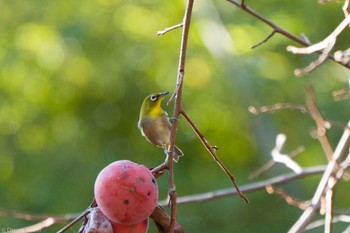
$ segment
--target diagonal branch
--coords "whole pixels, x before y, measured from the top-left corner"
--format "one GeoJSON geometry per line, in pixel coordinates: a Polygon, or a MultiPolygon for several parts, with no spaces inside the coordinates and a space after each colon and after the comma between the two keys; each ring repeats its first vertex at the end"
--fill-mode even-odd
{"type": "Polygon", "coordinates": [[[265,39],[258,43],[252,46],[251,48],[254,49],[259,46],[265,43],[274,36],[277,31],[274,29],[265,39]]]}
{"type": "MultiPolygon", "coordinates": [[[[236,0],[225,0],[228,2],[240,8],[244,11],[256,18],[270,27],[274,30],[274,32],[278,33],[303,46],[310,46],[311,44],[307,42],[287,31],[275,24],[271,21],[262,15],[258,13],[244,3],[244,1],[240,2],[236,0]]],[[[343,63],[335,60],[334,56],[332,54],[328,53],[327,55],[326,53],[326,57],[343,66],[349,69],[350,69],[350,63],[343,63]]],[[[317,52],[321,54],[323,53],[320,51],[315,51],[317,52]]]]}
{"type": "Polygon", "coordinates": [[[205,147],[219,166],[220,166],[227,176],[228,176],[235,187],[239,196],[247,203],[249,203],[249,201],[247,197],[243,194],[236,183],[236,180],[234,176],[233,175],[222,162],[216,154],[215,152],[215,148],[212,147],[205,138],[204,136],[199,130],[193,122],[189,117],[185,111],[182,111],[181,113],[189,124],[195,132],[205,147]]]}
{"type": "MultiPolygon", "coordinates": [[[[318,59],[310,64],[310,65],[303,69],[297,69],[295,72],[297,76],[310,72],[324,62],[330,53],[330,52],[333,48],[339,35],[350,23],[350,15],[347,15],[346,17],[336,28],[330,35],[320,42],[310,46],[303,48],[298,48],[294,46],[288,46],[286,50],[295,54],[310,54],[314,52],[319,51],[321,54],[318,59]]],[[[337,61],[338,62],[336,58],[335,61],[337,61]]],[[[342,64],[344,63],[339,63],[342,64]]]]}
{"type": "Polygon", "coordinates": [[[336,28],[330,35],[320,42],[309,46],[304,48],[298,48],[294,46],[288,46],[287,50],[293,53],[302,54],[308,54],[321,50],[326,49],[329,44],[333,44],[334,46],[334,41],[335,42],[338,35],[349,25],[350,21],[350,16],[348,15],[336,28]]]}
{"type": "MultiPolygon", "coordinates": [[[[316,191],[311,201],[310,207],[306,209],[297,221],[291,228],[288,233],[302,232],[310,222],[316,213],[320,208],[321,199],[324,197],[325,192],[328,185],[329,180],[335,172],[336,173],[339,169],[339,165],[338,165],[343,157],[348,154],[350,142],[350,129],[346,128],[343,134],[331,159],[328,164],[326,169],[320,181],[316,191]]],[[[350,122],[348,124],[350,127],[350,122]]]]}

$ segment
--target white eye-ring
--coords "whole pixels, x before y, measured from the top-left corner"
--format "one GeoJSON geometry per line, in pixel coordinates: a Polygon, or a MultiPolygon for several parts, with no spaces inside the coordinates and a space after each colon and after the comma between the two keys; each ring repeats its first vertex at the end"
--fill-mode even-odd
{"type": "Polygon", "coordinates": [[[151,95],[150,98],[150,100],[154,102],[157,98],[155,95],[151,95]]]}

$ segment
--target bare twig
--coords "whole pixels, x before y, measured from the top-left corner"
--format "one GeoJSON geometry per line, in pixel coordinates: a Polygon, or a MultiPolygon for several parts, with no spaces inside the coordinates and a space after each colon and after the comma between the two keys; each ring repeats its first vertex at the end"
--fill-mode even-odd
{"type": "MultiPolygon", "coordinates": [[[[294,173],[290,173],[281,175],[268,179],[261,181],[256,182],[249,184],[243,185],[239,188],[242,192],[247,193],[254,192],[260,190],[264,190],[267,185],[274,185],[274,186],[286,184],[295,180],[299,179],[313,175],[320,174],[324,172],[327,166],[316,166],[314,167],[304,168],[302,172],[298,174],[294,173]]],[[[238,191],[234,188],[226,188],[228,189],[223,189],[209,192],[205,193],[197,194],[186,196],[179,197],[177,200],[177,204],[181,205],[191,203],[199,203],[207,201],[211,201],[217,199],[223,198],[229,196],[235,195],[239,195],[238,191]]],[[[159,204],[163,206],[168,206],[168,201],[163,199],[159,204]]]]}
{"type": "Polygon", "coordinates": [[[309,54],[323,49],[327,47],[332,41],[336,40],[337,36],[342,32],[349,23],[350,22],[350,18],[347,16],[336,28],[331,34],[322,41],[316,44],[303,48],[298,48],[293,46],[289,46],[288,49],[290,52],[300,54],[309,54]]]}
{"type": "Polygon", "coordinates": [[[30,213],[21,211],[13,210],[9,210],[0,208],[0,216],[9,216],[17,219],[21,219],[30,221],[34,221],[38,220],[41,221],[50,218],[54,218],[56,222],[63,222],[71,220],[75,218],[76,218],[77,214],[68,214],[61,216],[63,215],[44,214],[30,213]]]}
{"type": "Polygon", "coordinates": [[[242,2],[242,3],[236,0],[225,0],[230,3],[231,3],[240,8],[251,15],[259,20],[272,28],[277,33],[281,34],[290,39],[296,42],[305,46],[309,45],[304,41],[296,36],[281,28],[265,17],[255,11],[242,2]]]}
{"type": "Polygon", "coordinates": [[[74,225],[89,214],[91,210],[91,207],[90,207],[87,209],[81,214],[68,224],[56,233],[61,233],[65,232],[74,225]]]}
{"type": "Polygon", "coordinates": [[[341,90],[337,90],[332,93],[333,98],[334,96],[335,101],[345,100],[350,99],[350,90],[346,89],[339,89],[341,90]]]}
{"type": "Polygon", "coordinates": [[[340,23],[332,33],[322,41],[313,45],[311,45],[307,47],[302,48],[298,48],[294,46],[289,46],[287,47],[287,51],[297,54],[310,54],[317,51],[322,51],[321,56],[307,67],[303,69],[299,69],[295,71],[297,75],[301,75],[303,74],[311,71],[323,63],[323,62],[329,55],[336,42],[337,38],[342,31],[349,25],[350,21],[350,15],[347,15],[344,20],[340,23]]]}
{"type": "Polygon", "coordinates": [[[276,143],[275,147],[272,151],[271,154],[274,161],[278,163],[282,163],[287,167],[294,171],[296,173],[300,173],[302,170],[302,168],[286,154],[282,154],[281,151],[286,140],[286,136],[283,134],[279,134],[276,138],[276,143]]]}
{"type": "Polygon", "coordinates": [[[325,231],[323,232],[327,232],[331,233],[332,231],[333,210],[333,207],[334,189],[337,182],[337,180],[335,177],[331,176],[328,181],[327,184],[327,188],[325,196],[325,231]]]}
{"type": "Polygon", "coordinates": [[[24,233],[39,232],[49,227],[50,227],[56,223],[59,223],[55,221],[57,220],[55,219],[50,217],[48,218],[30,226],[25,227],[21,228],[13,229],[8,229],[8,231],[2,231],[2,233],[20,232],[24,233]]]}
{"type": "Polygon", "coordinates": [[[330,120],[326,120],[328,121],[325,121],[325,126],[328,130],[329,129],[333,127],[340,128],[338,129],[343,129],[343,130],[349,127],[348,126],[346,123],[330,120]]]}
{"type": "Polygon", "coordinates": [[[311,116],[314,120],[316,124],[317,128],[317,138],[319,141],[329,161],[331,159],[333,154],[333,150],[330,144],[327,134],[327,130],[325,126],[325,122],[324,118],[318,108],[316,103],[314,91],[312,85],[311,87],[310,85],[306,87],[307,101],[306,99],[307,106],[311,116]]]}
{"type": "MultiPolygon", "coordinates": [[[[336,41],[334,40],[335,41],[330,41],[330,43],[323,49],[321,54],[318,58],[318,59],[310,63],[307,67],[303,68],[295,69],[294,74],[299,77],[305,74],[309,73],[319,66],[327,59],[330,52],[334,46],[336,41]]],[[[287,49],[288,51],[288,48],[287,49]]]]}
{"type": "Polygon", "coordinates": [[[335,60],[344,64],[348,64],[350,60],[350,48],[347,49],[343,51],[341,50],[335,52],[334,55],[335,60]]]}
{"type": "MultiPolygon", "coordinates": [[[[317,220],[309,224],[305,229],[306,230],[311,230],[315,228],[320,227],[323,225],[325,225],[325,220],[323,219],[319,219],[321,220],[317,220]]],[[[346,215],[341,215],[333,217],[332,222],[332,223],[341,222],[345,222],[350,223],[350,216],[346,215]]],[[[348,230],[349,229],[348,231],[343,231],[343,233],[349,233],[350,228],[349,226],[348,230]]]]}
{"type": "Polygon", "coordinates": [[[182,22],[178,24],[168,28],[163,29],[165,30],[159,31],[157,32],[157,36],[160,36],[165,34],[173,30],[183,27],[183,22],[182,22]]]}
{"type": "Polygon", "coordinates": [[[309,112],[308,111],[308,109],[303,105],[297,105],[286,103],[276,103],[278,104],[263,106],[259,108],[253,106],[249,106],[248,111],[255,115],[257,115],[261,113],[277,111],[278,110],[286,110],[284,109],[293,110],[297,110],[303,113],[309,112]]]}
{"type": "MultiPolygon", "coordinates": [[[[339,171],[339,165],[340,161],[343,157],[349,153],[350,137],[350,129],[346,128],[343,134],[331,159],[328,164],[326,169],[320,181],[317,189],[311,201],[310,207],[307,208],[296,222],[289,231],[289,233],[300,232],[304,230],[316,213],[319,209],[321,200],[324,196],[330,177],[338,171],[339,171]]],[[[350,122],[348,124],[350,127],[350,122]]]]}
{"type": "Polygon", "coordinates": [[[93,200],[89,207],[82,213],[78,216],[72,221],[64,227],[59,231],[56,233],[61,233],[65,232],[74,225],[89,214],[91,211],[91,209],[97,206],[97,204],[95,200],[95,198],[93,198],[93,200]]]}
{"type": "MultiPolygon", "coordinates": [[[[244,2],[240,2],[237,0],[225,0],[228,2],[240,8],[244,11],[256,18],[270,27],[276,32],[303,46],[310,46],[310,43],[294,35],[280,27],[275,24],[262,15],[258,13],[251,8],[247,6],[244,2]]],[[[345,64],[338,62],[334,59],[333,55],[328,53],[327,56],[330,59],[345,67],[349,69],[350,68],[350,64],[349,63],[345,64]]],[[[315,52],[322,53],[319,50],[315,52]]],[[[343,26],[343,23],[341,23],[341,26],[343,26]]]]}
{"type": "Polygon", "coordinates": [[[311,44],[311,42],[309,38],[303,33],[301,33],[301,36],[306,43],[311,44]]]}
{"type": "Polygon", "coordinates": [[[297,200],[292,196],[287,193],[287,192],[280,188],[277,188],[272,185],[268,185],[267,187],[266,185],[266,191],[270,194],[276,194],[283,198],[289,205],[295,206],[303,210],[305,210],[310,205],[308,201],[303,201],[297,200]]]}
{"type": "Polygon", "coordinates": [[[276,31],[277,30],[273,30],[265,39],[255,45],[254,45],[250,48],[254,49],[259,46],[263,44],[264,43],[265,43],[275,35],[276,31]]]}
{"type": "Polygon", "coordinates": [[[249,203],[249,201],[247,197],[243,194],[236,183],[236,180],[234,176],[227,168],[222,162],[216,154],[215,149],[215,147],[212,147],[205,138],[204,136],[199,130],[194,123],[189,117],[185,111],[182,111],[181,113],[190,125],[197,135],[200,140],[211,155],[215,161],[222,169],[230,179],[237,191],[239,196],[247,203],[249,203]]]}
{"type": "MultiPolygon", "coordinates": [[[[273,167],[276,163],[276,161],[272,159],[266,163],[262,166],[250,174],[249,178],[252,179],[253,179],[259,176],[266,171],[273,167]]],[[[304,151],[306,149],[302,146],[301,146],[289,153],[288,154],[290,158],[292,158],[298,155],[304,151]]]]}
{"type": "Polygon", "coordinates": [[[257,169],[252,172],[249,176],[250,179],[254,179],[259,176],[273,167],[276,163],[272,158],[271,160],[270,160],[257,169]]]}
{"type": "Polygon", "coordinates": [[[40,221],[32,225],[21,228],[13,229],[8,229],[8,230],[4,232],[15,232],[13,231],[26,233],[27,232],[38,232],[42,230],[50,227],[53,225],[60,223],[65,223],[72,220],[76,218],[77,214],[56,215],[50,214],[43,214],[31,213],[20,211],[12,210],[0,209],[0,216],[10,216],[17,219],[22,219],[30,221],[35,221],[39,220],[40,221]]]}

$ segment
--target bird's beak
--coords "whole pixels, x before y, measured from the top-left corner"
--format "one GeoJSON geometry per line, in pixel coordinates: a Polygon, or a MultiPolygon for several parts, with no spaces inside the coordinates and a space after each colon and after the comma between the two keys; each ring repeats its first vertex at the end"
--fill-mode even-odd
{"type": "Polygon", "coordinates": [[[159,94],[160,97],[164,97],[165,95],[169,94],[168,90],[167,92],[163,92],[159,94]]]}

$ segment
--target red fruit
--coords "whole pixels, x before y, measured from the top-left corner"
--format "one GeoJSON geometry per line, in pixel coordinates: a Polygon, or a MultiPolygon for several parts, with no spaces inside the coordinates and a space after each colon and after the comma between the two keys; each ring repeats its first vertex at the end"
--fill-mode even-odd
{"type": "Polygon", "coordinates": [[[116,223],[129,225],[133,224],[137,224],[148,218],[155,208],[158,200],[158,190],[156,181],[149,169],[142,165],[126,160],[121,160],[110,164],[101,171],[96,179],[94,189],[96,202],[103,213],[108,219],[116,223]]]}
{"type": "Polygon", "coordinates": [[[114,233],[147,233],[148,229],[148,225],[149,223],[148,218],[146,219],[140,223],[131,225],[125,225],[112,222],[111,223],[113,230],[114,233]]]}

